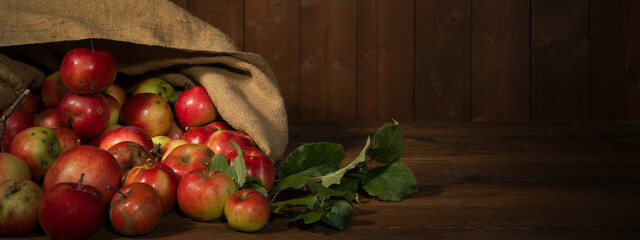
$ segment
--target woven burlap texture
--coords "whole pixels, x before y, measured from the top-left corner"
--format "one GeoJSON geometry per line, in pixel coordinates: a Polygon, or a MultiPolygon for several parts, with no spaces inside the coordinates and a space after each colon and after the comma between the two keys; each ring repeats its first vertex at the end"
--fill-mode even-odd
{"type": "Polygon", "coordinates": [[[90,47],[90,43],[113,54],[117,59],[119,73],[129,76],[145,74],[151,72],[164,72],[162,76],[178,87],[196,83],[205,87],[223,119],[233,127],[247,133],[254,138],[258,146],[275,161],[282,159],[288,140],[288,130],[285,106],[272,69],[262,57],[253,53],[239,51],[225,34],[171,2],[164,0],[143,0],[139,1],[119,0],[88,1],[84,0],[29,0],[2,0],[0,4],[0,62],[0,107],[5,108],[24,88],[38,88],[47,74],[57,70],[65,52],[76,47],[90,47]]]}

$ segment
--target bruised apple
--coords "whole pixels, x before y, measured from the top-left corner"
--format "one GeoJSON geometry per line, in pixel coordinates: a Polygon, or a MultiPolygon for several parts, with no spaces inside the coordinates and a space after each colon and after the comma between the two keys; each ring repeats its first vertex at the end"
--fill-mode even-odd
{"type": "Polygon", "coordinates": [[[38,179],[44,177],[48,170],[54,163],[60,154],[60,143],[53,130],[42,127],[32,127],[24,130],[17,134],[11,143],[9,148],[9,152],[23,160],[28,165],[32,179],[38,179]]]}
{"type": "Polygon", "coordinates": [[[179,146],[173,149],[165,159],[161,162],[172,168],[179,177],[181,179],[184,175],[193,170],[206,167],[211,158],[213,157],[214,153],[212,150],[205,146],[200,144],[191,144],[187,143],[179,146]]]}
{"type": "Polygon", "coordinates": [[[38,227],[38,220],[37,216],[39,203],[43,196],[43,191],[36,183],[29,180],[19,179],[9,179],[0,181],[0,236],[15,236],[27,234],[35,231],[38,227]]]}

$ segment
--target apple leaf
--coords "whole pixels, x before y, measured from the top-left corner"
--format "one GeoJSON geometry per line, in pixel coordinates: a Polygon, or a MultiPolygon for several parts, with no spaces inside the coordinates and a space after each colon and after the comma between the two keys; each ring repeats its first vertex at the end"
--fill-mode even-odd
{"type": "Polygon", "coordinates": [[[319,198],[320,201],[323,201],[332,197],[340,197],[345,198],[345,194],[347,194],[347,191],[342,190],[337,190],[331,189],[326,187],[320,183],[313,181],[308,181],[306,185],[308,190],[310,190],[312,194],[317,194],[319,198]]]}
{"type": "Polygon", "coordinates": [[[320,220],[324,214],[323,212],[318,212],[310,210],[309,211],[303,212],[298,212],[294,213],[294,216],[290,219],[290,223],[291,222],[298,220],[302,218],[303,219],[305,224],[310,224],[316,222],[320,220]]]}
{"type": "Polygon", "coordinates": [[[229,166],[226,156],[223,154],[215,154],[211,159],[209,163],[209,168],[215,170],[223,172],[225,172],[226,169],[230,167],[229,166]]]}
{"type": "Polygon", "coordinates": [[[351,221],[354,209],[352,205],[347,202],[343,200],[339,200],[333,204],[328,212],[322,216],[322,222],[323,222],[339,229],[344,229],[347,224],[351,221]]]}
{"type": "Polygon", "coordinates": [[[271,206],[272,212],[276,213],[279,212],[282,207],[302,206],[306,206],[309,209],[313,209],[313,207],[316,203],[318,199],[318,195],[312,195],[307,197],[297,198],[287,200],[278,202],[271,204],[271,206]]]}
{"type": "Polygon", "coordinates": [[[354,168],[359,164],[366,161],[366,154],[368,147],[369,149],[370,142],[370,138],[367,138],[367,140],[365,146],[361,152],[356,158],[355,160],[345,167],[331,173],[322,177],[322,184],[326,187],[328,187],[334,184],[339,184],[342,178],[347,171],[352,169],[354,168]]]}
{"type": "Polygon", "coordinates": [[[280,192],[280,191],[288,188],[299,189],[305,186],[306,183],[312,179],[311,177],[302,175],[294,174],[278,182],[276,186],[276,192],[280,192]]]}
{"type": "Polygon", "coordinates": [[[345,153],[343,148],[340,144],[320,142],[321,143],[316,143],[306,144],[299,147],[290,154],[284,162],[282,162],[278,169],[278,178],[284,178],[311,168],[321,166],[327,166],[322,168],[324,170],[331,169],[329,172],[339,168],[340,165],[345,157],[345,153]]]}
{"type": "Polygon", "coordinates": [[[239,190],[243,185],[244,185],[246,177],[247,172],[242,150],[236,142],[232,140],[230,140],[231,145],[235,148],[237,152],[237,156],[234,160],[232,165],[236,176],[236,183],[239,190]]]}
{"type": "Polygon", "coordinates": [[[268,195],[268,191],[264,186],[260,178],[253,176],[246,176],[246,180],[245,183],[241,189],[253,189],[259,192],[265,197],[269,196],[268,195]]]}
{"type": "Polygon", "coordinates": [[[402,129],[398,127],[398,123],[395,119],[393,123],[387,123],[382,126],[375,135],[373,141],[374,147],[368,150],[367,154],[371,159],[376,161],[380,163],[390,163],[395,161],[399,159],[403,152],[404,148],[404,144],[402,139],[403,135],[402,129]]]}
{"type": "Polygon", "coordinates": [[[374,168],[365,173],[362,180],[362,187],[366,192],[372,196],[374,196],[383,201],[400,201],[413,194],[417,191],[416,188],[417,184],[416,179],[410,168],[401,161],[396,161],[390,164],[374,168]]]}

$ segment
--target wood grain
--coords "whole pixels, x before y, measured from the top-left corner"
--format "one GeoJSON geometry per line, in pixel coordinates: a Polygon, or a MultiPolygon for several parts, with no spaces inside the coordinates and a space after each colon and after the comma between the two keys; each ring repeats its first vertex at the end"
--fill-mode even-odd
{"type": "Polygon", "coordinates": [[[188,4],[189,10],[192,14],[212,25],[217,28],[230,37],[230,39],[234,42],[234,46],[240,50],[244,50],[244,1],[228,0],[189,0],[188,4]]]}
{"type": "Polygon", "coordinates": [[[629,1],[628,10],[628,23],[626,31],[628,37],[626,46],[628,50],[627,55],[629,59],[625,67],[627,67],[624,90],[624,116],[623,120],[640,121],[640,95],[640,1],[629,1]]]}
{"type": "Polygon", "coordinates": [[[531,39],[532,43],[531,68],[531,120],[584,120],[589,119],[589,19],[589,0],[558,1],[552,0],[531,1],[531,39]]]}
{"type": "Polygon", "coordinates": [[[303,0],[301,4],[301,32],[300,55],[301,59],[300,70],[301,74],[300,85],[300,121],[356,121],[356,0],[337,1],[303,0]]]}
{"type": "Polygon", "coordinates": [[[358,11],[357,18],[357,117],[357,121],[389,121],[393,119],[400,121],[412,121],[414,117],[413,101],[414,93],[414,0],[387,0],[381,1],[359,0],[357,7],[358,11]]]}
{"type": "Polygon", "coordinates": [[[289,122],[298,122],[300,118],[300,1],[294,0],[279,0],[275,1],[247,0],[245,6],[245,51],[252,52],[259,54],[270,64],[276,75],[279,88],[284,100],[289,122]]]}
{"type": "Polygon", "coordinates": [[[459,0],[447,1],[425,0],[415,2],[415,30],[415,103],[415,117],[416,121],[427,120],[452,120],[456,121],[471,120],[471,6],[470,1],[459,0]]]}
{"type": "Polygon", "coordinates": [[[530,117],[530,30],[530,8],[527,0],[513,1],[509,0],[472,1],[472,60],[472,121],[528,121],[530,117]]]}

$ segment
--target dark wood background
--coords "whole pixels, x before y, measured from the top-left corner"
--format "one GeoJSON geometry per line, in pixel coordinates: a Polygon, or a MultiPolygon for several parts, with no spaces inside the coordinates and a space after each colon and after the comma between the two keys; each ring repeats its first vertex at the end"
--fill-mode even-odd
{"type": "Polygon", "coordinates": [[[260,54],[270,63],[276,74],[286,105],[290,122],[351,121],[388,121],[393,118],[401,122],[418,121],[541,121],[588,120],[640,120],[640,1],[625,0],[172,0],[177,4],[229,35],[239,49],[260,54]]]}

